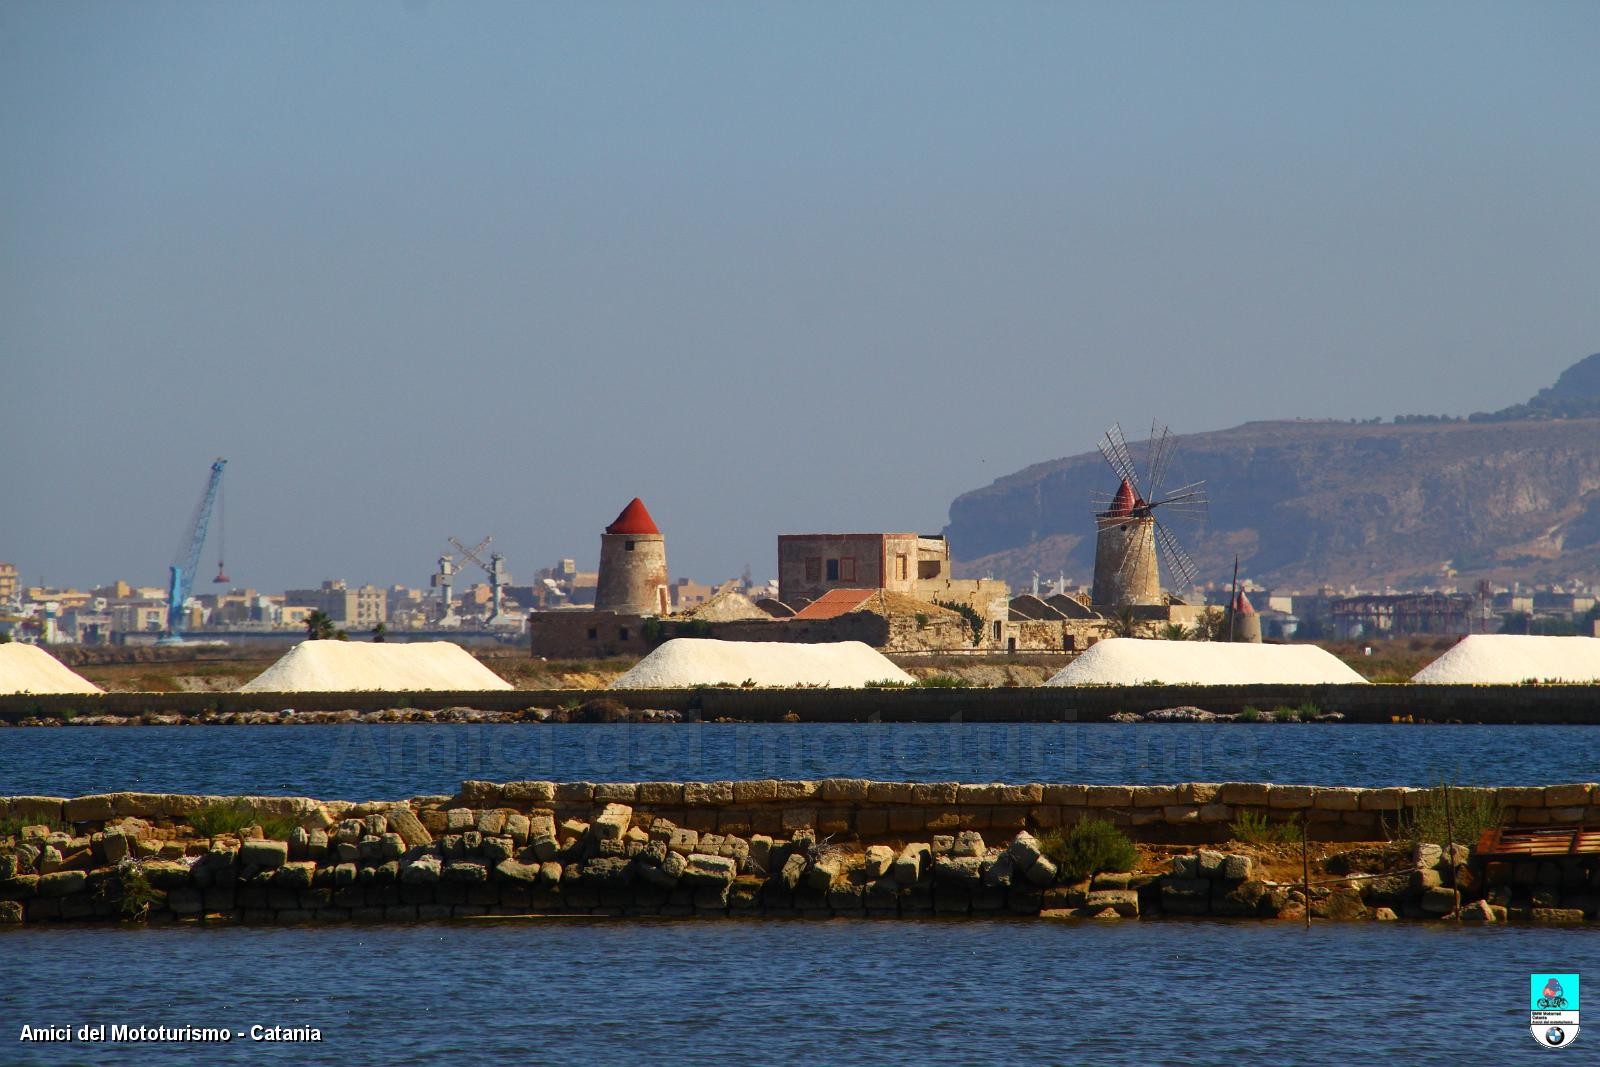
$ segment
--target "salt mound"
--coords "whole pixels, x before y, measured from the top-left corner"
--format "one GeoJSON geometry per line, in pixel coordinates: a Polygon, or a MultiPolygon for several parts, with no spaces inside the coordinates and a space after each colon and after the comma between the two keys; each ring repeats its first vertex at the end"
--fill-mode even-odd
{"type": "Polygon", "coordinates": [[[680,638],[665,642],[610,685],[615,689],[677,688],[721,684],[741,685],[748,680],[761,687],[819,685],[835,688],[860,688],[873,681],[913,682],[913,678],[865,643],[855,641],[818,644],[782,642],[749,642],[680,638]]]}
{"type": "Polygon", "coordinates": [[[1267,684],[1343,684],[1366,683],[1363,677],[1327,651],[1312,645],[1268,645],[1249,643],[1200,642],[1121,638],[1110,638],[1099,641],[1044,684],[1055,686],[1106,684],[1135,685],[1149,682],[1207,685],[1267,684]]]}
{"type": "Polygon", "coordinates": [[[362,643],[331,640],[308,640],[298,645],[241,688],[240,692],[290,692],[464,690],[509,690],[513,688],[459,646],[448,642],[390,643],[362,643]]]}
{"type": "Polygon", "coordinates": [[[59,693],[82,694],[97,694],[103,691],[68,668],[46,652],[32,645],[10,642],[0,646],[0,694],[52,694],[59,693]]]}
{"type": "Polygon", "coordinates": [[[1529,681],[1600,682],[1600,638],[1559,636],[1491,635],[1468,635],[1412,678],[1417,683],[1515,684],[1529,681]]]}

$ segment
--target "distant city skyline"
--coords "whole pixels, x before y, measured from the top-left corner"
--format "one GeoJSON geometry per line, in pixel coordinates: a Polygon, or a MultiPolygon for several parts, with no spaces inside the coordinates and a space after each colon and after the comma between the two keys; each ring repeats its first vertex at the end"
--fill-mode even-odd
{"type": "Polygon", "coordinates": [[[452,535],[471,545],[491,533],[518,585],[564,556],[594,570],[602,528],[639,495],[664,531],[671,577],[774,576],[779,533],[942,529],[953,498],[1036,462],[1088,451],[1109,422],[1199,432],[1258,418],[1468,414],[1525,400],[1600,344],[1600,206],[1592,192],[1600,164],[1600,7],[1588,4],[1123,5],[465,6],[419,3],[222,5],[10,2],[0,13],[0,357],[6,403],[0,553],[26,585],[162,584],[213,457],[226,456],[227,567],[237,586],[277,591],[323,581],[424,586],[452,535]]]}

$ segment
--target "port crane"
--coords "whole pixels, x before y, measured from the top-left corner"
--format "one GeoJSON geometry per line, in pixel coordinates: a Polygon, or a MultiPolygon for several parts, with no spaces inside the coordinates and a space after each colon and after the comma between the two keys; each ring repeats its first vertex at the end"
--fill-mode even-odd
{"type": "MultiPolygon", "coordinates": [[[[184,603],[188,599],[207,533],[213,508],[218,496],[226,460],[219,457],[211,464],[209,476],[201,497],[170,567],[168,593],[167,632],[158,640],[160,644],[183,644],[184,618],[184,603]]],[[[219,578],[223,577],[219,560],[219,578]]]]}
{"type": "Polygon", "coordinates": [[[488,562],[483,561],[480,554],[494,540],[492,535],[486,537],[474,548],[469,548],[453,536],[448,538],[452,545],[468,559],[483,569],[489,578],[491,587],[491,613],[484,621],[484,625],[490,627],[503,626],[509,624],[503,613],[504,587],[510,583],[510,577],[505,568],[503,555],[498,552],[492,553],[488,562]]]}

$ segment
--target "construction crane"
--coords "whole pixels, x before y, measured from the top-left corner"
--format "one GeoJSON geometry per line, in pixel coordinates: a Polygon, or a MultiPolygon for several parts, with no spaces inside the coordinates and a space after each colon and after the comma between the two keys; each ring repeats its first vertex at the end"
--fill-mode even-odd
{"type": "Polygon", "coordinates": [[[492,535],[484,538],[475,548],[470,549],[454,537],[448,538],[452,545],[466,557],[485,571],[490,579],[492,604],[490,615],[484,620],[484,625],[490,627],[505,625],[507,621],[503,613],[504,589],[511,579],[504,566],[503,554],[494,552],[487,563],[478,554],[493,541],[492,535]]]}
{"type": "Polygon", "coordinates": [[[183,644],[184,618],[184,604],[188,598],[207,533],[212,511],[219,491],[226,460],[218,457],[212,464],[206,485],[170,568],[168,592],[167,633],[158,640],[159,644],[183,644]]]}

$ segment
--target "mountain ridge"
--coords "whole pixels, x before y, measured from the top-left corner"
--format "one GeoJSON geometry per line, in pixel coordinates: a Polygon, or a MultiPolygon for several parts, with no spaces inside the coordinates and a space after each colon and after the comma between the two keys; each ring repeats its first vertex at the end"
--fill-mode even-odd
{"type": "MultiPolygon", "coordinates": [[[[1577,363],[1527,404],[1465,419],[1408,415],[1395,422],[1355,423],[1326,420],[1267,420],[1174,438],[1180,467],[1168,484],[1204,477],[1212,500],[1210,522],[1201,528],[1170,524],[1200,566],[1201,582],[1226,580],[1237,553],[1243,574],[1265,584],[1419,588],[1469,584],[1478,579],[1535,583],[1600,582],[1600,394],[1599,353],[1577,363]],[[1531,411],[1527,417],[1509,417],[1518,407],[1531,411]]],[[[954,500],[946,529],[960,575],[994,575],[1020,587],[1031,583],[1033,572],[1086,582],[1092,570],[1094,535],[1092,497],[1115,488],[1115,478],[1096,451],[1030,465],[954,500]]]]}

